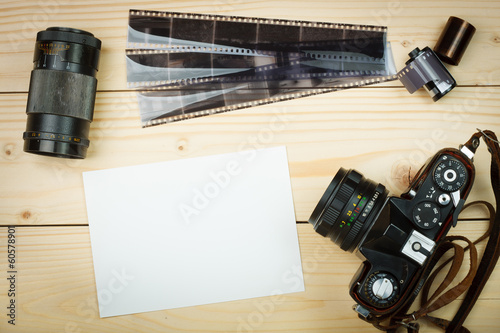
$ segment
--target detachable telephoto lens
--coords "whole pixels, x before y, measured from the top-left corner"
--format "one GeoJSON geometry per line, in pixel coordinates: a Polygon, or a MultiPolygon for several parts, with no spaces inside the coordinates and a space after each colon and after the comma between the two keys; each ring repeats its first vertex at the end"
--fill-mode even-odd
{"type": "Polygon", "coordinates": [[[25,152],[68,158],[85,158],[90,142],[88,138],[90,125],[93,119],[93,115],[97,83],[96,76],[101,46],[101,41],[88,32],[70,28],[52,27],[38,33],[34,54],[34,69],[32,69],[27,106],[27,126],[23,136],[25,152]]]}

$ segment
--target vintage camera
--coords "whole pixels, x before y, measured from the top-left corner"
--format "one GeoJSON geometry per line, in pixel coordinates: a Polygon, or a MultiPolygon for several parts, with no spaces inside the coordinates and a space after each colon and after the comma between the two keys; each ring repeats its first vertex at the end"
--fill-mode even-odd
{"type": "Polygon", "coordinates": [[[309,220],[319,234],[329,238],[344,250],[352,253],[355,249],[364,262],[350,283],[350,294],[357,304],[353,307],[362,317],[381,316],[393,313],[415,298],[424,282],[423,271],[434,251],[437,243],[445,237],[451,227],[456,225],[458,216],[472,187],[475,173],[472,161],[474,153],[463,145],[460,149],[448,148],[441,150],[435,155],[420,169],[408,188],[400,197],[388,196],[388,192],[384,186],[365,178],[355,170],[340,169],[330,184],[314,210],[309,220]]]}

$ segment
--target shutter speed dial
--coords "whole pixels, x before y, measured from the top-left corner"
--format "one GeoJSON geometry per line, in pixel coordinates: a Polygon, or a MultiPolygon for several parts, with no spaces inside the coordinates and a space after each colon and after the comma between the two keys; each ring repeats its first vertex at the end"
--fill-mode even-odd
{"type": "Polygon", "coordinates": [[[438,163],[434,171],[434,179],[437,186],[443,190],[449,192],[453,192],[459,190],[467,181],[467,171],[464,165],[459,161],[446,155],[442,157],[442,161],[438,163]]]}
{"type": "Polygon", "coordinates": [[[391,306],[399,297],[399,285],[396,279],[391,274],[384,272],[375,272],[368,277],[365,284],[365,295],[372,305],[383,308],[391,306]]]}
{"type": "Polygon", "coordinates": [[[419,202],[414,208],[413,211],[413,217],[414,223],[418,226],[423,229],[431,229],[435,227],[439,223],[440,219],[440,210],[437,204],[429,201],[419,202]]]}

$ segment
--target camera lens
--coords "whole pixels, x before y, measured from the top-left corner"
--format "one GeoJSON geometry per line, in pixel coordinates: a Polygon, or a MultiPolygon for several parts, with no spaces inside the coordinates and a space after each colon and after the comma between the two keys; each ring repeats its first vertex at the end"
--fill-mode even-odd
{"type": "Polygon", "coordinates": [[[341,168],[333,179],[314,210],[309,220],[319,234],[328,237],[345,251],[353,252],[357,247],[365,234],[370,228],[379,212],[384,205],[388,192],[382,184],[378,184],[362,176],[363,175],[352,169],[348,171],[341,168]]]}
{"type": "Polygon", "coordinates": [[[68,158],[85,158],[90,142],[88,138],[90,125],[93,119],[94,104],[97,85],[96,76],[101,46],[101,41],[88,32],[76,29],[59,27],[52,27],[38,33],[34,53],[34,66],[31,75],[27,106],[27,126],[23,136],[25,152],[68,158]]]}

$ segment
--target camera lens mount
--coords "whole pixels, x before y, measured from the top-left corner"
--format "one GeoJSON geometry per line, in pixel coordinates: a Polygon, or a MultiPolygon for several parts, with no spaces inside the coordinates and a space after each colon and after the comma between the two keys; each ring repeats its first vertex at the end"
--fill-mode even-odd
{"type": "Polygon", "coordinates": [[[373,223],[375,217],[383,206],[387,198],[388,192],[382,184],[378,184],[366,178],[361,174],[354,170],[346,170],[341,168],[337,173],[333,179],[314,210],[309,220],[319,234],[328,237],[345,251],[353,252],[357,247],[365,234],[370,228],[373,223]]]}

